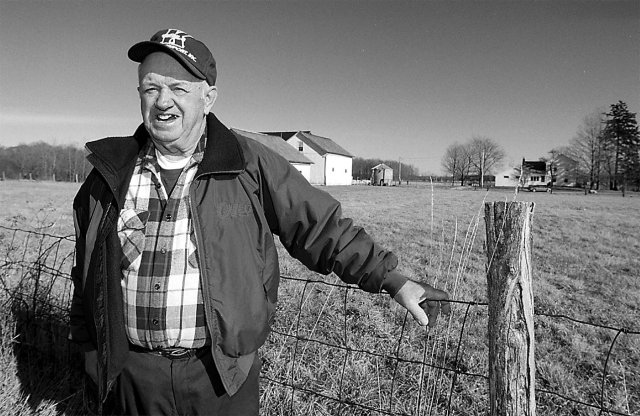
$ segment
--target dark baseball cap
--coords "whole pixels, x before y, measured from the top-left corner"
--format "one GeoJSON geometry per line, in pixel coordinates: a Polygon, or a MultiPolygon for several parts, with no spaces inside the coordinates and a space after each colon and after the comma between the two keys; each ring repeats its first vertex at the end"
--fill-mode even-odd
{"type": "Polygon", "coordinates": [[[206,80],[211,87],[215,85],[217,75],[216,64],[212,54],[205,44],[179,29],[165,29],[159,31],[151,37],[150,41],[144,41],[137,43],[130,48],[128,52],[128,57],[135,62],[141,63],[151,53],[160,51],[169,54],[185,66],[186,69],[199,79],[206,80]]]}

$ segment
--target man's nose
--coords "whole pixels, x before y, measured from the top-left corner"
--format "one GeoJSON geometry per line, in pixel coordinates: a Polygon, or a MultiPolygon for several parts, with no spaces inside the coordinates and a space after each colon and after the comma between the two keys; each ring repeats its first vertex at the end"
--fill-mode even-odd
{"type": "Polygon", "coordinates": [[[161,88],[158,93],[158,95],[156,98],[155,105],[158,109],[165,110],[171,107],[173,104],[172,94],[169,88],[161,88]]]}

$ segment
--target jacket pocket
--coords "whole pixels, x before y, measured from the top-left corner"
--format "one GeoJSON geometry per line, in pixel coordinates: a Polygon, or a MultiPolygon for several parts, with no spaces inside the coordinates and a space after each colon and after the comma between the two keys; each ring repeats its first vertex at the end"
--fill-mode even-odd
{"type": "Polygon", "coordinates": [[[148,211],[132,209],[122,209],[118,219],[118,235],[122,249],[123,255],[121,260],[122,270],[138,270],[145,242],[145,230],[149,215],[148,211]]]}

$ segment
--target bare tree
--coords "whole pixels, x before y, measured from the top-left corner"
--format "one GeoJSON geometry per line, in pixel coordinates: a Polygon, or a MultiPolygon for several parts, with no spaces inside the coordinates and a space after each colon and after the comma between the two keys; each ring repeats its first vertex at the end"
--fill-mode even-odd
{"type": "Polygon", "coordinates": [[[441,162],[444,172],[451,175],[452,181],[452,186],[454,185],[456,178],[460,179],[462,186],[466,178],[468,178],[470,169],[470,157],[468,149],[468,145],[462,145],[456,142],[449,146],[446,150],[441,162]]]}
{"type": "Polygon", "coordinates": [[[563,149],[565,154],[578,162],[578,170],[579,174],[588,180],[590,189],[599,189],[601,179],[606,162],[605,155],[604,124],[603,111],[599,110],[587,115],[583,120],[574,138],[570,141],[569,146],[563,149]]]}
{"type": "Polygon", "coordinates": [[[468,150],[471,164],[474,171],[478,174],[481,187],[484,187],[484,176],[492,172],[493,168],[499,165],[505,157],[505,153],[501,146],[492,139],[487,137],[479,136],[474,136],[468,146],[468,150]]]}

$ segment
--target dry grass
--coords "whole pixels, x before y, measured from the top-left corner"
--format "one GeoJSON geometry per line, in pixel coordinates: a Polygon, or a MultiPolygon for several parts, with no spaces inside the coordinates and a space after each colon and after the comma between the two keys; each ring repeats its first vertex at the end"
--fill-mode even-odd
{"type": "MultiPolygon", "coordinates": [[[[459,374],[451,391],[452,372],[429,371],[424,366],[392,359],[398,354],[404,360],[433,363],[477,375],[487,375],[486,307],[471,307],[458,345],[467,304],[456,304],[451,318],[429,334],[409,320],[405,324],[405,314],[386,297],[325,285],[284,280],[280,291],[279,315],[274,328],[281,333],[297,334],[311,342],[274,333],[261,351],[265,362],[262,375],[296,385],[295,392],[276,383],[263,382],[262,406],[264,415],[348,414],[349,415],[375,414],[372,408],[401,414],[444,414],[451,398],[451,414],[486,414],[488,408],[486,379],[459,374]],[[309,391],[367,407],[347,406],[309,391]]],[[[640,304],[640,195],[624,198],[610,193],[586,196],[580,193],[519,193],[518,199],[537,202],[533,219],[535,311],[568,315],[576,319],[619,328],[639,329],[637,306],[640,304]]],[[[513,200],[513,192],[493,190],[489,192],[435,187],[339,187],[324,188],[342,202],[345,216],[353,218],[379,241],[399,255],[401,272],[447,289],[455,300],[486,302],[483,201],[513,200]]],[[[536,316],[537,387],[594,405],[600,402],[603,368],[616,331],[544,316],[536,316]]],[[[70,203],[77,186],[73,184],[0,182],[0,225],[25,224],[61,236],[71,234],[70,203]]],[[[59,406],[63,394],[41,393],[47,387],[34,390],[24,389],[24,375],[16,370],[21,362],[16,358],[9,319],[2,324],[0,411],[15,409],[15,414],[72,414],[74,406],[59,406]],[[35,400],[25,395],[37,390],[42,398],[35,400]]],[[[612,348],[604,385],[604,405],[620,413],[640,414],[640,336],[620,334],[612,348]]],[[[540,415],[598,415],[599,410],[571,402],[541,391],[536,395],[540,415]]],[[[296,261],[282,255],[282,274],[301,278],[319,279],[296,261]]],[[[50,383],[70,383],[59,377],[50,379],[50,383]]],[[[0,239],[0,249],[6,245],[7,233],[0,239]]],[[[332,275],[324,279],[334,283],[332,275]]]]}

